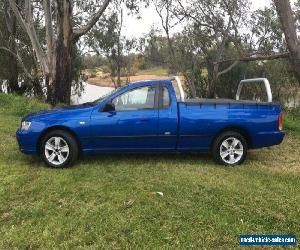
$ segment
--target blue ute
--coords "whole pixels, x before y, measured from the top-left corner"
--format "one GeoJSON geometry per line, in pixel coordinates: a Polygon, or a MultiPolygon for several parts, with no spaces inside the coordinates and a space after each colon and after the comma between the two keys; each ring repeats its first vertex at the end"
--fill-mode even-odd
{"type": "Polygon", "coordinates": [[[96,101],[79,105],[55,109],[29,114],[22,119],[20,128],[16,132],[18,143],[22,153],[40,155],[47,165],[53,167],[66,167],[75,161],[79,153],[88,154],[107,152],[211,152],[216,161],[225,165],[234,165],[241,164],[246,158],[247,150],[280,144],[285,136],[282,130],[282,115],[280,105],[273,103],[267,79],[256,79],[265,83],[268,96],[268,102],[247,101],[239,100],[242,85],[248,83],[245,81],[240,84],[236,100],[230,99],[186,99],[178,76],[167,80],[145,81],[133,83],[118,89],[96,101]]]}

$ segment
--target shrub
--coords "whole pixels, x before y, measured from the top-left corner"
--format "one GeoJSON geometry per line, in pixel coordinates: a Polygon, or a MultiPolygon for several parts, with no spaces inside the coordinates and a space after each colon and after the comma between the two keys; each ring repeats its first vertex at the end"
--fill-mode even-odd
{"type": "Polygon", "coordinates": [[[17,116],[23,116],[26,114],[38,111],[49,108],[49,105],[37,99],[33,98],[31,98],[9,94],[0,94],[0,112],[8,114],[16,115],[17,116]]]}

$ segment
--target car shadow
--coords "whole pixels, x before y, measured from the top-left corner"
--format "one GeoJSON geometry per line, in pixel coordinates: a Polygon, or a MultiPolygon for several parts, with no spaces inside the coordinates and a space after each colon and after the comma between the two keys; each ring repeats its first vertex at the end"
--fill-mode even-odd
{"type": "Polygon", "coordinates": [[[79,160],[80,163],[87,162],[99,162],[103,163],[124,162],[137,162],[135,161],[144,162],[169,162],[167,163],[174,162],[179,163],[198,161],[209,161],[213,162],[211,154],[207,153],[103,153],[101,154],[89,155],[81,156],[79,160]]]}
{"type": "MultiPolygon", "coordinates": [[[[113,166],[118,165],[132,163],[136,164],[141,163],[141,164],[145,163],[155,165],[158,163],[174,164],[200,163],[214,163],[212,156],[208,153],[192,153],[189,152],[185,153],[106,153],[87,155],[83,155],[79,156],[78,160],[73,164],[73,167],[92,164],[91,165],[99,164],[109,166],[109,165],[113,166]]],[[[24,159],[29,166],[35,168],[42,167],[46,166],[42,159],[37,156],[29,156],[24,159]]]]}

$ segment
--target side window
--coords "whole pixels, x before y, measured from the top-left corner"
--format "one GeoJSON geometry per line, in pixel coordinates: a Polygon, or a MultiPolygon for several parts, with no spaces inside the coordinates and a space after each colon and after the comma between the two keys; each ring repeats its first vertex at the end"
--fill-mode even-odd
{"type": "Polygon", "coordinates": [[[168,87],[163,86],[162,91],[162,108],[168,108],[170,105],[171,100],[170,99],[170,94],[168,89],[166,88],[168,87]]]}
{"type": "Polygon", "coordinates": [[[113,99],[112,102],[115,106],[115,110],[118,111],[129,111],[147,109],[154,109],[155,105],[155,87],[149,86],[145,87],[143,87],[132,90],[125,93],[113,99]]]}

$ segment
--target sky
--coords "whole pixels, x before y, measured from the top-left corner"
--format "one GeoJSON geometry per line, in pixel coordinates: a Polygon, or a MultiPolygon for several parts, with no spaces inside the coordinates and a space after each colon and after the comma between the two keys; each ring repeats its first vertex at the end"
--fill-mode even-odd
{"type": "MultiPolygon", "coordinates": [[[[153,25],[157,27],[161,28],[161,25],[160,20],[153,6],[150,6],[146,9],[141,9],[140,15],[142,19],[139,19],[135,18],[137,17],[124,15],[124,22],[123,35],[127,37],[128,38],[139,38],[148,33],[153,25]]],[[[254,10],[260,8],[262,8],[269,5],[271,0],[252,0],[252,9],[254,10]]]]}

